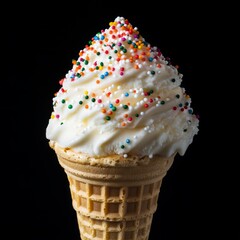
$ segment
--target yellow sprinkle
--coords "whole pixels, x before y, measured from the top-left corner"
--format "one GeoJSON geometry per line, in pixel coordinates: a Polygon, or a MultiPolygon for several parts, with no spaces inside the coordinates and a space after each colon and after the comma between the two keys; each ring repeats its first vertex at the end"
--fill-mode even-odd
{"type": "Polygon", "coordinates": [[[55,117],[56,116],[52,114],[51,117],[51,119],[54,119],[55,117]]]}
{"type": "Polygon", "coordinates": [[[88,95],[88,91],[87,90],[83,92],[85,93],[83,94],[88,95]]]}

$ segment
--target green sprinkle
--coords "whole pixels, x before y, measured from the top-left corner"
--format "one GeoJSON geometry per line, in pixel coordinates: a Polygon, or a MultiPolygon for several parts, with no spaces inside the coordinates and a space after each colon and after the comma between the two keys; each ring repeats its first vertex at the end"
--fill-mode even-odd
{"type": "Polygon", "coordinates": [[[64,100],[63,98],[61,102],[64,104],[66,102],[65,98],[64,100]]]}
{"type": "Polygon", "coordinates": [[[125,109],[128,109],[128,105],[123,105],[124,110],[125,109]]]}
{"type": "Polygon", "coordinates": [[[104,66],[104,63],[102,62],[100,62],[100,66],[104,66]]]}
{"type": "Polygon", "coordinates": [[[121,145],[121,148],[124,149],[126,147],[123,145],[121,145]]]}
{"type": "Polygon", "coordinates": [[[86,94],[85,99],[88,99],[90,97],[87,95],[86,94]]]}
{"type": "Polygon", "coordinates": [[[71,109],[73,108],[73,105],[69,104],[71,105],[68,105],[68,108],[71,109]]]}
{"type": "Polygon", "coordinates": [[[83,103],[83,101],[79,101],[79,104],[82,105],[83,103]]]}
{"type": "Polygon", "coordinates": [[[97,100],[94,98],[92,98],[91,101],[94,102],[97,100]]]}
{"type": "Polygon", "coordinates": [[[161,101],[161,104],[164,105],[165,103],[165,101],[161,101]]]}
{"type": "Polygon", "coordinates": [[[89,61],[88,63],[88,60],[86,60],[84,61],[85,65],[88,65],[89,61]]]}
{"type": "Polygon", "coordinates": [[[135,114],[135,117],[139,117],[139,114],[135,114]]]}
{"type": "Polygon", "coordinates": [[[111,120],[111,117],[110,116],[106,116],[105,118],[107,121],[111,120]]]}
{"type": "Polygon", "coordinates": [[[112,109],[112,111],[116,111],[118,109],[114,106],[110,109],[112,109]]]}

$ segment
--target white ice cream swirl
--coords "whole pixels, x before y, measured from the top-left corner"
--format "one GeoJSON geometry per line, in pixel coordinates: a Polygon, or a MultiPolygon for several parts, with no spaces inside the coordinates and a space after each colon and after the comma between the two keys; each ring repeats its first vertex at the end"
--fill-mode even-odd
{"type": "Polygon", "coordinates": [[[175,67],[164,58],[158,48],[152,47],[124,17],[117,17],[114,22],[110,22],[110,27],[96,34],[85,48],[79,52],[79,58],[73,62],[73,66],[61,82],[62,86],[53,99],[53,112],[46,130],[46,138],[56,142],[63,147],[69,147],[78,152],[86,153],[92,156],[107,156],[117,154],[125,155],[150,156],[156,155],[169,156],[177,152],[182,156],[197,133],[199,121],[190,105],[192,101],[181,86],[182,76],[175,67]]]}

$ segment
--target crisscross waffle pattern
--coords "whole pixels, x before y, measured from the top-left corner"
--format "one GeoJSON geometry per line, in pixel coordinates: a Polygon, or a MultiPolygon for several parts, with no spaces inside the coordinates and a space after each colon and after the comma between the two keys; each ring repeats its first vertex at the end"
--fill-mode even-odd
{"type": "Polygon", "coordinates": [[[105,239],[112,240],[146,240],[149,234],[153,214],[156,210],[158,197],[161,184],[161,180],[154,182],[145,184],[126,187],[127,186],[104,186],[82,182],[69,175],[68,176],[73,203],[73,206],[77,213],[78,220],[81,234],[83,240],[90,240],[94,239],[99,240],[105,239]]]}

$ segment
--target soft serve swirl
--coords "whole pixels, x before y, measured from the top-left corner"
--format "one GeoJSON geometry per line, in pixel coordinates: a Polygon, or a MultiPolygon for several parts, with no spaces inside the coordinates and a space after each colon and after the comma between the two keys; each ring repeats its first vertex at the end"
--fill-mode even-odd
{"type": "Polygon", "coordinates": [[[183,155],[197,133],[199,121],[191,107],[191,98],[186,94],[185,89],[181,87],[182,76],[177,69],[166,60],[157,47],[152,47],[124,17],[117,17],[114,22],[110,22],[110,27],[96,34],[85,48],[79,52],[79,58],[73,62],[73,67],[60,82],[61,87],[53,99],[53,111],[46,130],[46,137],[62,146],[71,148],[77,152],[85,153],[94,156],[107,156],[117,154],[127,157],[128,155],[147,156],[151,157],[156,154],[163,156],[169,156],[177,152],[183,155]]]}

